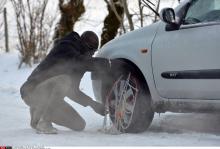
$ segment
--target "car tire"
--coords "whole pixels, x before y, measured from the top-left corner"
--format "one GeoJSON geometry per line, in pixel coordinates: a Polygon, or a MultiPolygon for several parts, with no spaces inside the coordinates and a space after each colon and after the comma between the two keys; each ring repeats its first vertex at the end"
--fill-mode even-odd
{"type": "MultiPolygon", "coordinates": [[[[122,61],[121,60],[120,65],[117,65],[113,66],[111,71],[107,76],[109,77],[104,79],[102,86],[103,86],[102,95],[105,103],[108,102],[110,117],[114,126],[117,126],[117,129],[122,132],[129,133],[137,133],[145,131],[150,125],[153,119],[154,115],[154,111],[152,110],[151,103],[151,98],[147,84],[146,84],[144,79],[140,74],[135,71],[134,67],[133,67],[122,61]],[[119,108],[123,109],[127,112],[121,112],[123,116],[120,116],[121,125],[115,124],[116,120],[117,118],[118,120],[117,114],[115,114],[116,97],[114,89],[118,89],[117,83],[120,82],[120,83],[128,81],[131,87],[130,89],[128,86],[127,91],[122,91],[128,94],[129,101],[128,99],[124,99],[124,101],[126,101],[124,105],[129,105],[128,109],[119,107],[119,108]],[[133,99],[132,100],[127,92],[131,92],[132,89],[132,93],[131,95],[133,99]],[[136,103],[131,106],[129,102],[134,103],[133,100],[136,103]],[[131,114],[130,115],[130,120],[129,117],[129,110],[133,113],[131,114]],[[114,101],[112,105],[111,101],[114,101]],[[136,90],[137,88],[137,92],[135,92],[136,90]],[[133,108],[129,108],[132,107],[133,106],[133,108]]],[[[122,110],[117,110],[120,111],[124,111],[122,110]]],[[[118,98],[117,101],[119,101],[118,98]]]]}

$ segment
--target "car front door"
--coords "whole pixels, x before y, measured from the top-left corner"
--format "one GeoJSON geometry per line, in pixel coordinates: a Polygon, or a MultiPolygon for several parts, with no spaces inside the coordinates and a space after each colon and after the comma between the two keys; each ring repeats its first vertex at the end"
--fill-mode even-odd
{"type": "Polygon", "coordinates": [[[165,29],[166,24],[162,22],[152,47],[152,64],[156,88],[159,94],[163,97],[171,99],[220,99],[220,0],[192,0],[183,23],[179,30],[167,31],[165,29]]]}

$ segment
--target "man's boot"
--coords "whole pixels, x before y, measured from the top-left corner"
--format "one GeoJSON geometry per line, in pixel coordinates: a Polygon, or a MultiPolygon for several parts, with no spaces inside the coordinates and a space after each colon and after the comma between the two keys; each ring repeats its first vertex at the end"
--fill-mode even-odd
{"type": "Polygon", "coordinates": [[[34,107],[33,109],[31,106],[30,111],[31,120],[30,124],[33,129],[36,129],[36,127],[40,119],[40,117],[38,116],[36,111],[34,107]]]}
{"type": "Polygon", "coordinates": [[[40,134],[57,134],[57,132],[58,130],[52,126],[52,123],[48,121],[46,121],[42,119],[38,122],[38,123],[36,127],[36,132],[40,134]]]}

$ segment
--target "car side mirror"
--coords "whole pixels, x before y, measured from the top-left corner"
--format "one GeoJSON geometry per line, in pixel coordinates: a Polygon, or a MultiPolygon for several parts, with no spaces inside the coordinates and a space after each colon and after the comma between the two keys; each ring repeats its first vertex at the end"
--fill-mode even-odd
{"type": "Polygon", "coordinates": [[[174,9],[170,8],[165,8],[161,10],[160,15],[161,20],[167,24],[166,27],[166,31],[178,30],[179,28],[179,26],[176,20],[175,12],[174,9]]]}

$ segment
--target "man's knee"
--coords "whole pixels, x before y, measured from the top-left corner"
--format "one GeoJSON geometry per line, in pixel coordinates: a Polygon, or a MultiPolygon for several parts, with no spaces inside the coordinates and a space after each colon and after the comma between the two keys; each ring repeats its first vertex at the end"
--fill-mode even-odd
{"type": "Polygon", "coordinates": [[[30,106],[31,102],[30,101],[30,96],[29,98],[30,95],[29,94],[31,93],[30,89],[30,85],[26,82],[21,86],[20,91],[20,93],[21,97],[26,104],[30,106]]]}

